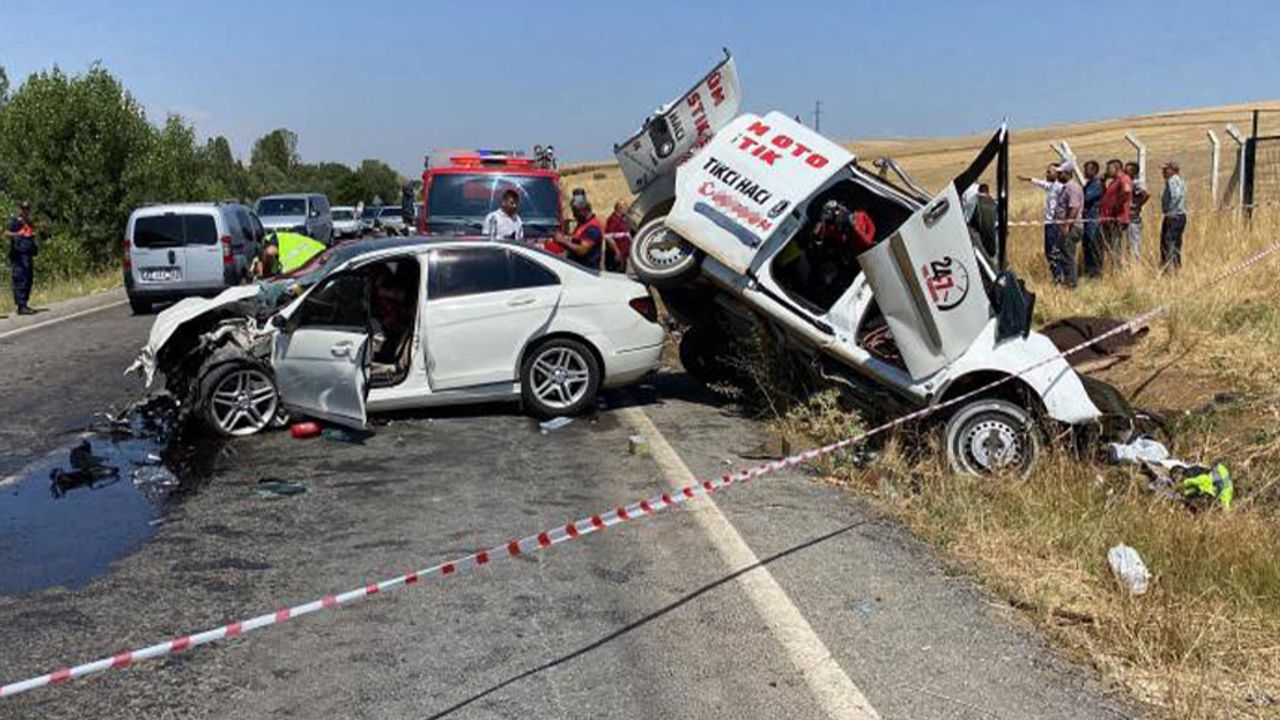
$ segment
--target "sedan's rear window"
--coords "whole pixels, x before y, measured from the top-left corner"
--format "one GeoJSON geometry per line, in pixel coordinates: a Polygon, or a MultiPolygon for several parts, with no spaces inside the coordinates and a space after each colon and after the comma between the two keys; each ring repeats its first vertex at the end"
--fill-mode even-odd
{"type": "Polygon", "coordinates": [[[174,247],[188,245],[212,245],[218,243],[218,233],[216,223],[212,216],[201,214],[166,214],[162,215],[135,218],[133,242],[134,247],[143,248],[174,247]]]}

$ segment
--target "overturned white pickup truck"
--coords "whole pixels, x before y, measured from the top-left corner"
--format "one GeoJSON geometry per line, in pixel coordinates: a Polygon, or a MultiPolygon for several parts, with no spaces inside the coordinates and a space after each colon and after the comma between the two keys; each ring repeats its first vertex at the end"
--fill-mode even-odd
{"type": "Polygon", "coordinates": [[[1029,329],[1032,299],[1010,273],[1001,273],[1007,222],[1007,131],[1001,127],[969,168],[932,199],[904,177],[899,185],[864,167],[852,153],[782,113],[736,115],[739,105],[736,71],[729,57],[689,92],[651,117],[640,131],[614,149],[638,199],[639,226],[630,260],[638,278],[658,289],[668,310],[687,326],[680,352],[687,371],[707,382],[733,372],[722,355],[740,337],[764,334],[821,377],[848,390],[864,414],[883,419],[945,401],[1005,377],[1013,378],[982,395],[937,413],[951,466],[961,472],[1028,471],[1037,457],[1046,425],[1092,425],[1104,415],[1090,395],[1106,392],[1076,373],[1049,339],[1029,329]],[[993,164],[998,191],[998,246],[985,251],[970,230],[962,197],[993,164]],[[861,242],[823,246],[816,229],[832,206],[857,216],[861,242]]]}

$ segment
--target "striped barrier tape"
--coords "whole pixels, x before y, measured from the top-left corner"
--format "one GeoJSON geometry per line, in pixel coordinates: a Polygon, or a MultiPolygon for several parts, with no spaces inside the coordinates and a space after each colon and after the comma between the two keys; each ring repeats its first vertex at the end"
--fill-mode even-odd
{"type": "MultiPolygon", "coordinates": [[[[183,635],[139,649],[126,651],[17,682],[0,685],[0,698],[7,698],[49,685],[62,683],[112,669],[125,668],[142,661],[178,654],[199,646],[233,638],[309,614],[336,609],[399,587],[414,585],[431,578],[445,578],[497,562],[506,561],[599,532],[618,524],[642,518],[731,486],[825,456],[966,401],[1047,364],[1065,358],[1113,336],[1145,325],[1182,298],[1176,298],[1103,334],[1030,365],[1017,372],[940,403],[927,406],[859,434],[797,454],[685,486],[675,493],[666,493],[600,513],[462,557],[298,605],[282,607],[274,611],[199,632],[183,635]]],[[[1193,297],[1209,287],[1235,277],[1280,251],[1279,241],[1225,273],[1200,284],[1182,297],[1193,297]]]]}

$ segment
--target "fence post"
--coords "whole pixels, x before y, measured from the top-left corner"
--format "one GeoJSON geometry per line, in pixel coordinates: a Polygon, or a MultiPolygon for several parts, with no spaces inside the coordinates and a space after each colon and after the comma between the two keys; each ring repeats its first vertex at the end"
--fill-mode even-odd
{"type": "Polygon", "coordinates": [[[1050,143],[1050,147],[1059,155],[1061,161],[1071,161],[1074,168],[1074,174],[1078,181],[1083,185],[1084,181],[1081,168],[1076,160],[1075,156],[1068,143],[1064,140],[1054,143],[1050,143]]]}
{"type": "Polygon", "coordinates": [[[1244,211],[1245,195],[1245,170],[1247,142],[1240,130],[1233,123],[1228,123],[1225,127],[1226,132],[1238,145],[1237,163],[1239,204],[1242,212],[1244,211]]]}
{"type": "Polygon", "coordinates": [[[1137,181],[1145,183],[1146,177],[1147,151],[1146,145],[1139,141],[1132,131],[1127,131],[1124,137],[1137,151],[1137,162],[1139,170],[1137,181]]]}
{"type": "Polygon", "coordinates": [[[1216,209],[1218,206],[1218,196],[1220,161],[1220,142],[1216,134],[1211,130],[1206,131],[1211,147],[1210,194],[1210,199],[1212,207],[1216,209]]]}

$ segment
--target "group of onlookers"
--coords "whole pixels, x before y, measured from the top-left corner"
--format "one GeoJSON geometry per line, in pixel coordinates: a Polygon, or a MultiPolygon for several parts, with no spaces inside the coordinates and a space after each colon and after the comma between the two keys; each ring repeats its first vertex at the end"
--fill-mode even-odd
{"type": "MultiPolygon", "coordinates": [[[[570,203],[570,210],[574,220],[572,230],[567,225],[541,245],[545,248],[587,268],[613,272],[626,272],[632,229],[627,214],[628,204],[620,200],[614,204],[613,212],[603,223],[596,215],[591,204],[584,195],[575,194],[570,203]]],[[[486,216],[482,224],[482,234],[492,240],[504,240],[525,241],[523,222],[519,215],[520,195],[514,190],[509,189],[503,192],[500,206],[486,216]]]]}
{"type": "MultiPolygon", "coordinates": [[[[1044,229],[1044,253],[1055,283],[1075,289],[1080,273],[1092,278],[1101,277],[1106,266],[1114,270],[1141,259],[1143,232],[1143,209],[1150,198],[1137,163],[1112,159],[1107,162],[1104,174],[1096,159],[1083,164],[1083,184],[1073,160],[1047,166],[1044,180],[1021,176],[1022,180],[1035,184],[1045,192],[1044,229]],[[1077,246],[1080,250],[1082,270],[1077,265],[1077,246]]],[[[1166,270],[1180,268],[1182,238],[1186,223],[1186,189],[1177,161],[1169,160],[1162,169],[1165,185],[1161,200],[1161,267],[1166,270]]]]}

